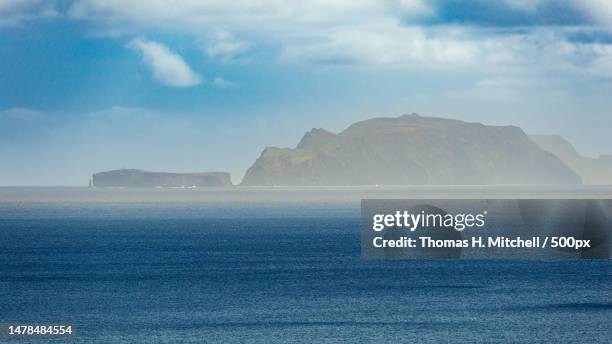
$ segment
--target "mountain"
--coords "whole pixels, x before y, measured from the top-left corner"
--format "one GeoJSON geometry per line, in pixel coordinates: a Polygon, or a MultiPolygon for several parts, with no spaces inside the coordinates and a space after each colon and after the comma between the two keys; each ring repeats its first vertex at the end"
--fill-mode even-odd
{"type": "Polygon", "coordinates": [[[295,149],[267,147],[246,173],[241,185],[447,185],[502,184],[581,184],[581,178],[554,155],[542,149],[527,137],[520,128],[512,126],[492,126],[449,119],[426,117],[413,114],[392,118],[376,118],[355,123],[337,135],[323,129],[314,129],[306,133],[295,149]]]}
{"type": "Polygon", "coordinates": [[[562,137],[557,135],[530,135],[530,138],[545,150],[551,152],[564,162],[581,176],[585,184],[612,184],[612,156],[608,155],[602,155],[597,158],[592,158],[583,156],[577,152],[575,148],[566,140],[562,137]]]}
{"type": "Polygon", "coordinates": [[[219,187],[232,186],[231,179],[229,173],[223,172],[191,173],[178,173],[152,172],[134,169],[122,169],[96,173],[93,176],[93,186],[98,187],[193,187],[219,187]]]}

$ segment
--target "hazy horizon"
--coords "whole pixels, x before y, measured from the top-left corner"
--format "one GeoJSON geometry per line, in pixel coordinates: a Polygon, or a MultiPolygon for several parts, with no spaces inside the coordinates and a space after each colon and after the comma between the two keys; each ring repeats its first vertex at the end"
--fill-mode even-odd
{"type": "Polygon", "coordinates": [[[337,133],[356,121],[376,117],[392,117],[410,113],[498,125],[517,125],[529,134],[558,134],[569,140],[583,155],[611,154],[612,97],[612,4],[605,1],[505,0],[497,2],[436,0],[332,1],[297,4],[284,1],[233,2],[186,1],[169,6],[163,1],[33,1],[0,2],[0,88],[0,156],[0,185],[86,185],[93,172],[124,168],[177,172],[228,171],[236,184],[266,146],[294,147],[306,131],[320,127],[337,133]]]}
{"type": "MultiPolygon", "coordinates": [[[[120,166],[112,166],[108,165],[107,169],[101,168],[97,170],[93,170],[88,174],[84,176],[83,180],[72,180],[65,183],[46,183],[0,184],[0,187],[21,186],[39,186],[43,187],[48,186],[87,186],[93,174],[99,172],[123,169],[136,169],[157,172],[187,173],[196,172],[226,172],[230,173],[233,184],[240,185],[245,172],[253,163],[266,146],[262,146],[250,161],[242,161],[241,163],[246,166],[242,171],[238,170],[233,173],[230,171],[217,168],[213,166],[205,170],[197,170],[181,169],[177,166],[167,165],[151,169],[144,168],[141,166],[151,166],[150,162],[142,162],[141,165],[128,164],[124,164],[120,166]]],[[[295,147],[303,135],[303,134],[295,138],[294,143],[282,147],[295,147]]],[[[130,148],[145,148],[142,146],[138,145],[130,148]]],[[[338,133],[343,131],[348,125],[344,128],[334,132],[338,133]]],[[[93,164],[97,166],[101,166],[98,162],[93,164]]],[[[551,135],[558,135],[554,133],[547,133],[551,135]]],[[[605,151],[599,154],[607,154],[605,151]]],[[[83,169],[89,169],[85,165],[83,169]]],[[[170,156],[172,152],[167,151],[170,156]]],[[[386,117],[395,117],[393,116],[383,116],[386,117]]],[[[32,177],[36,178],[35,173],[32,177]]],[[[37,173],[41,171],[32,171],[37,173]]],[[[448,187],[453,185],[444,185],[448,187]]],[[[530,135],[533,133],[525,133],[530,135]]],[[[135,129],[133,127],[129,129],[135,129]]]]}

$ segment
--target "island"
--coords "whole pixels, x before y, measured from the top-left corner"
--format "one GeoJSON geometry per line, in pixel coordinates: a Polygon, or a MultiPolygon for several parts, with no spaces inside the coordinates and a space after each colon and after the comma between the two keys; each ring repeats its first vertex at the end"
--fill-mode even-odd
{"type": "Polygon", "coordinates": [[[241,185],[252,186],[339,186],[384,185],[502,185],[582,184],[582,179],[578,174],[551,152],[543,149],[526,135],[521,128],[514,126],[492,126],[455,120],[410,114],[397,117],[381,117],[358,122],[337,134],[321,129],[314,129],[306,133],[295,148],[267,147],[247,171],[241,185]]]}
{"type": "Polygon", "coordinates": [[[91,184],[94,187],[162,187],[166,188],[173,187],[178,187],[182,188],[189,187],[228,187],[232,186],[230,174],[225,172],[180,173],[156,172],[134,169],[120,169],[96,173],[93,176],[91,184]]]}

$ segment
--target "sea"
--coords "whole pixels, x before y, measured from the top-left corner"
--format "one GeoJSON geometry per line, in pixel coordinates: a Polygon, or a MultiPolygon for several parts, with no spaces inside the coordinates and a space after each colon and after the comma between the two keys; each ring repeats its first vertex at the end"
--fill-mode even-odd
{"type": "Polygon", "coordinates": [[[144,189],[105,189],[70,187],[0,187],[0,325],[71,325],[74,333],[69,336],[0,336],[0,343],[612,343],[612,265],[610,260],[366,260],[361,258],[360,198],[523,197],[611,197],[612,190],[608,187],[547,189],[534,187],[514,188],[455,187],[451,188],[326,188],[144,189]]]}

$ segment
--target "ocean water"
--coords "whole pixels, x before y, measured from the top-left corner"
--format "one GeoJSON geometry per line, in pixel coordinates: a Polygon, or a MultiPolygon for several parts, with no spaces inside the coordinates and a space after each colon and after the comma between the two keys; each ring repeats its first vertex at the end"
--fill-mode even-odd
{"type": "Polygon", "coordinates": [[[609,260],[521,261],[379,261],[368,261],[360,259],[359,201],[338,197],[288,197],[284,199],[252,196],[223,198],[213,193],[185,198],[175,191],[153,197],[122,191],[89,194],[82,190],[0,190],[0,324],[72,324],[76,335],[53,339],[0,337],[0,342],[39,343],[54,342],[97,343],[270,343],[354,342],[487,343],[495,342],[612,343],[612,265],[609,260]]]}

